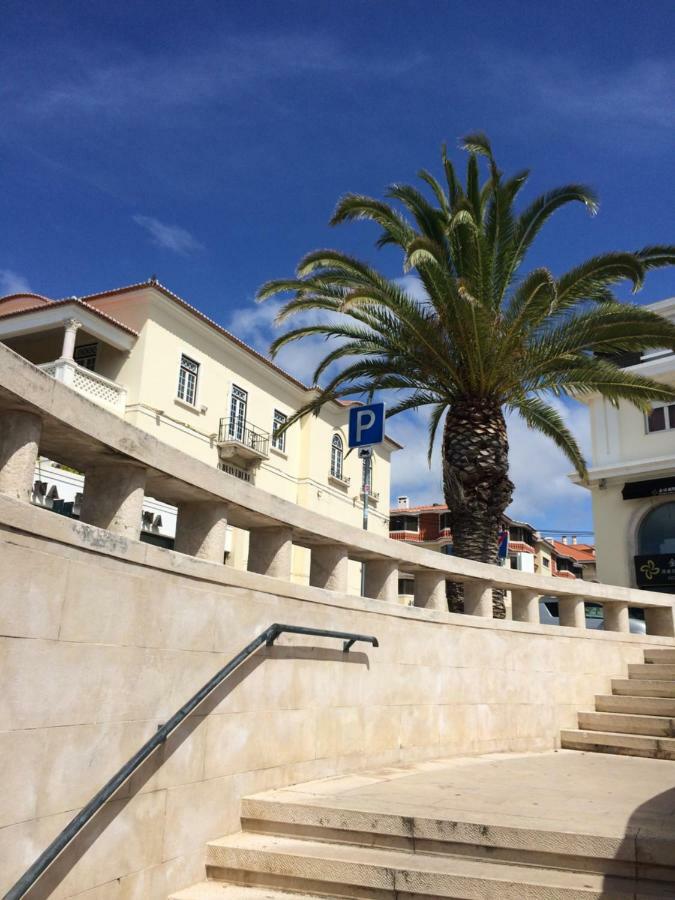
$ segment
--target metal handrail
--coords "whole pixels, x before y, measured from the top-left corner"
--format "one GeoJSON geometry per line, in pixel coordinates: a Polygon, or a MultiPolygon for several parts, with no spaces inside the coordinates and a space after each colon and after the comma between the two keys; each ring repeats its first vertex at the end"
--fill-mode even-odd
{"type": "Polygon", "coordinates": [[[263,644],[271,646],[280,635],[284,633],[336,638],[343,640],[343,652],[348,652],[355,642],[366,642],[377,648],[379,644],[377,637],[352,633],[279,624],[272,624],[233,658],[178,710],[118,771],[81,810],[50,844],[4,897],[4,900],[18,900],[25,895],[81,830],[152,753],[213,691],[231,673],[263,644]]]}

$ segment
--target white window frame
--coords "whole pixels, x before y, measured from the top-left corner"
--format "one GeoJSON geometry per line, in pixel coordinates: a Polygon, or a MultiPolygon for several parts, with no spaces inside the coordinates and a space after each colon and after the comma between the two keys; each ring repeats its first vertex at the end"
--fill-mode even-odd
{"type": "Polygon", "coordinates": [[[197,405],[197,395],[199,380],[200,363],[195,360],[184,353],[181,353],[179,368],[179,372],[177,390],[177,399],[186,404],[193,407],[197,405]]]}
{"type": "Polygon", "coordinates": [[[273,419],[271,439],[271,444],[272,448],[282,453],[286,453],[286,432],[284,432],[278,437],[276,433],[278,428],[282,427],[288,420],[288,415],[275,408],[273,415],[273,419]]]}
{"type": "Polygon", "coordinates": [[[229,436],[234,439],[240,442],[244,442],[247,425],[248,412],[249,392],[245,389],[236,384],[232,383],[230,393],[229,436]],[[242,408],[244,413],[235,415],[235,409],[242,408]]]}
{"type": "Polygon", "coordinates": [[[649,413],[644,413],[645,431],[646,434],[662,434],[671,431],[675,431],[675,425],[670,425],[670,412],[669,408],[672,407],[675,409],[675,403],[656,403],[652,404],[652,412],[660,408],[664,409],[664,422],[665,426],[663,429],[651,430],[649,426],[649,413]]]}
{"type": "Polygon", "coordinates": [[[331,456],[330,473],[332,477],[341,481],[344,480],[343,468],[344,458],[344,443],[340,434],[334,434],[331,443],[331,456]]]}

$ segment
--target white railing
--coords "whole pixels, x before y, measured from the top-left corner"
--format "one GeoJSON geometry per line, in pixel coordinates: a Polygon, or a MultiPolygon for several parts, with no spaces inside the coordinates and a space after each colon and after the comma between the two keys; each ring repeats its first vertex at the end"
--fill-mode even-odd
{"type": "Polygon", "coordinates": [[[68,359],[59,359],[52,362],[42,364],[38,366],[42,371],[70,387],[90,400],[116,412],[120,415],[124,414],[126,402],[126,388],[91,370],[87,369],[68,359]]]}

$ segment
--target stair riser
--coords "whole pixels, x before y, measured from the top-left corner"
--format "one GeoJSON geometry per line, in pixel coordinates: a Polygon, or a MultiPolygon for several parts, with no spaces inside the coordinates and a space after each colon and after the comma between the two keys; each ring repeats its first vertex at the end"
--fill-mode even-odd
{"type": "MultiPolygon", "coordinates": [[[[208,866],[207,871],[210,878],[247,886],[251,885],[295,892],[313,892],[347,900],[441,900],[602,900],[608,896],[604,890],[553,887],[458,875],[417,872],[406,870],[379,870],[373,867],[372,871],[360,873],[363,880],[355,881],[349,865],[333,864],[323,877],[300,878],[282,871],[269,871],[275,868],[275,859],[269,859],[264,863],[265,869],[261,870],[240,860],[239,866],[234,859],[231,866],[208,866]]],[[[634,900],[635,895],[629,880],[625,889],[611,892],[613,900],[634,900]]],[[[307,872],[307,861],[298,856],[297,862],[298,871],[307,872]]],[[[283,859],[280,864],[285,867],[289,862],[283,859]]]]}
{"type": "Polygon", "coordinates": [[[630,679],[660,680],[669,681],[675,681],[675,665],[651,664],[632,664],[628,666],[628,675],[630,679]]]}
{"type": "Polygon", "coordinates": [[[675,699],[610,695],[595,696],[595,711],[624,714],[643,715],[662,717],[675,717],[675,699]]]}
{"type": "Polygon", "coordinates": [[[612,754],[664,760],[675,760],[675,750],[660,747],[656,739],[644,738],[645,744],[634,744],[622,743],[612,740],[610,735],[598,736],[597,742],[577,737],[574,732],[565,732],[561,739],[561,746],[565,749],[570,749],[591,752],[612,754]]]}
{"type": "Polygon", "coordinates": [[[670,698],[675,699],[675,683],[662,682],[658,681],[642,681],[638,679],[633,679],[629,680],[612,680],[612,691],[615,695],[624,696],[638,696],[670,698]]]}
{"type": "MultiPolygon", "coordinates": [[[[465,858],[506,862],[537,867],[627,877],[633,877],[636,864],[630,860],[630,854],[620,841],[593,839],[598,854],[592,857],[574,853],[554,853],[532,847],[517,847],[499,846],[496,842],[500,839],[493,834],[494,829],[485,828],[492,836],[493,843],[483,845],[466,842],[452,842],[418,838],[414,839],[391,835],[335,829],[317,825],[242,819],[242,828],[248,833],[298,838],[363,847],[369,847],[438,856],[457,856],[465,858]],[[625,860],[615,858],[625,854],[625,860]]],[[[552,835],[548,833],[540,836],[540,844],[552,844],[552,835]]],[[[672,878],[675,873],[667,872],[663,877],[672,878]]],[[[536,844],[536,833],[531,844],[536,844]]]]}
{"type": "Polygon", "coordinates": [[[660,737],[675,737],[674,720],[652,716],[625,715],[595,712],[597,713],[580,713],[578,717],[579,728],[585,730],[660,737]]]}
{"type": "Polygon", "coordinates": [[[666,664],[671,664],[675,665],[675,650],[671,649],[658,649],[654,650],[644,651],[645,663],[666,664]]]}

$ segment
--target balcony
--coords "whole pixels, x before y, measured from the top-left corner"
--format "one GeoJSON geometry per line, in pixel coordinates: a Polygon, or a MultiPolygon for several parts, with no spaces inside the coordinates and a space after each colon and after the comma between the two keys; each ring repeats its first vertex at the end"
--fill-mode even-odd
{"type": "Polygon", "coordinates": [[[51,362],[45,363],[38,366],[42,371],[68,386],[90,400],[120,415],[124,414],[126,403],[126,388],[93,371],[80,366],[72,360],[62,358],[51,362]]]}
{"type": "Polygon", "coordinates": [[[219,425],[218,448],[221,459],[226,460],[236,459],[249,464],[255,464],[269,458],[270,433],[240,419],[222,418],[219,425]]]}
{"type": "Polygon", "coordinates": [[[380,497],[379,492],[371,490],[366,492],[362,490],[360,492],[360,498],[362,502],[366,502],[365,501],[366,496],[368,496],[369,504],[373,505],[377,505],[379,501],[380,497]]]}

